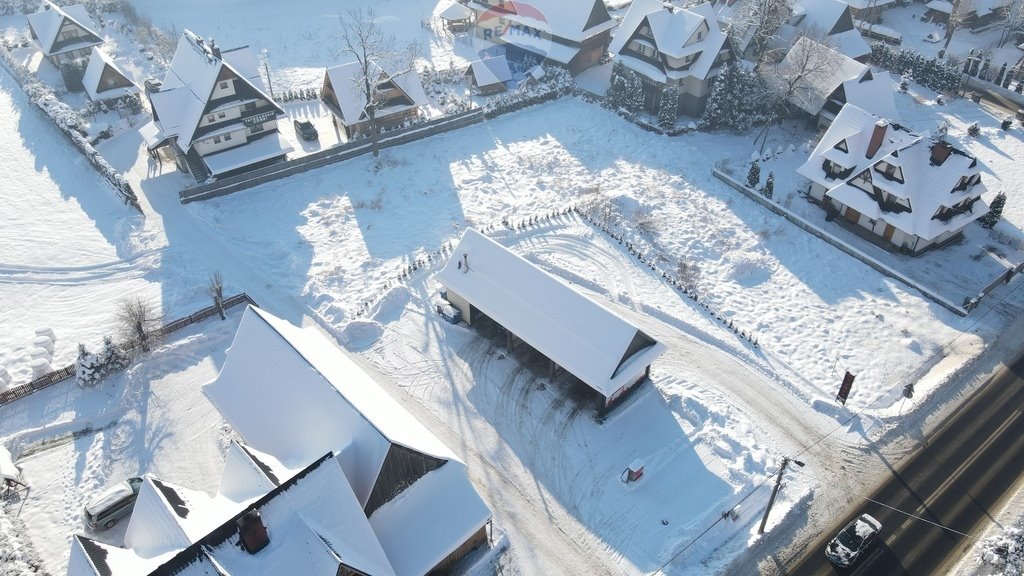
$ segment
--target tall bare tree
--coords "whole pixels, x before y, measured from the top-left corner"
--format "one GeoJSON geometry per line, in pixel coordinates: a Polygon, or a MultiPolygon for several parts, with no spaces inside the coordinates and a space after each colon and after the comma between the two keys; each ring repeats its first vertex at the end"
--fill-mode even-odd
{"type": "Polygon", "coordinates": [[[749,37],[749,44],[743,48],[752,51],[750,56],[755,62],[760,60],[778,37],[779,30],[792,15],[792,0],[744,0],[734,21],[733,28],[736,38],[741,39],[749,37]]]}
{"type": "Polygon", "coordinates": [[[973,0],[952,0],[952,9],[945,27],[945,40],[942,51],[945,53],[949,46],[956,31],[963,27],[967,21],[974,13],[974,4],[973,0]]]}
{"type": "Polygon", "coordinates": [[[139,297],[123,299],[118,313],[122,334],[127,342],[137,341],[144,351],[149,351],[152,344],[160,338],[160,331],[162,319],[155,309],[146,301],[139,297]]]}
{"type": "Polygon", "coordinates": [[[813,38],[809,36],[803,36],[796,41],[783,60],[775,64],[766,64],[761,67],[770,90],[780,105],[784,105],[803,93],[811,93],[825,89],[821,84],[831,73],[837,64],[836,52],[829,47],[824,38],[813,38]]]}
{"type": "Polygon", "coordinates": [[[1002,29],[999,44],[1000,48],[1010,40],[1024,33],[1024,0],[1015,0],[1008,6],[1005,18],[998,24],[1002,29]]]}
{"type": "MultiPolygon", "coordinates": [[[[405,73],[415,73],[413,66],[416,54],[416,44],[400,46],[394,37],[385,34],[373,9],[354,8],[347,11],[341,18],[341,54],[349,56],[358,64],[359,72],[358,77],[354,78],[354,88],[366,103],[365,111],[370,129],[372,153],[374,157],[379,156],[379,135],[380,129],[376,114],[384,102],[383,93],[380,87],[383,75],[393,78],[405,73]]],[[[338,91],[349,87],[336,87],[338,91]]]]}

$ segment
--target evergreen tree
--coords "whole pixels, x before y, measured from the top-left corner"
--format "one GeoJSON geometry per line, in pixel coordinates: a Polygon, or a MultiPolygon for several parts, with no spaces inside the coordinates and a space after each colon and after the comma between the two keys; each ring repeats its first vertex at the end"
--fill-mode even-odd
{"type": "Polygon", "coordinates": [[[627,70],[625,74],[626,99],[624,107],[631,112],[635,113],[639,112],[643,109],[645,93],[643,84],[638,74],[631,70],[627,70]]]}
{"type": "Polygon", "coordinates": [[[752,162],[747,176],[747,186],[751,188],[755,188],[759,184],[760,178],[760,168],[759,163],[755,161],[756,162],[752,162]]]}
{"type": "Polygon", "coordinates": [[[699,124],[699,129],[706,130],[727,129],[739,132],[749,130],[752,126],[766,122],[770,114],[767,109],[764,97],[767,91],[762,77],[755,72],[735,63],[730,63],[725,66],[716,78],[699,124]]]}
{"type": "Polygon", "coordinates": [[[1006,196],[1004,192],[1000,191],[992,201],[989,212],[980,218],[979,222],[984,228],[988,229],[992,228],[1000,221],[1006,200],[1006,196]]]}
{"type": "Polygon", "coordinates": [[[626,82],[625,75],[626,69],[621,61],[616,61],[613,66],[610,85],[606,94],[605,105],[612,110],[617,110],[625,106],[626,96],[626,82]]]}
{"type": "Polygon", "coordinates": [[[99,356],[99,360],[101,371],[104,375],[121,371],[128,367],[129,363],[129,359],[122,348],[112,341],[111,337],[107,336],[104,339],[104,346],[102,351],[99,356]]]}
{"type": "Polygon", "coordinates": [[[985,59],[977,76],[982,79],[987,80],[989,71],[990,63],[990,59],[985,59]]]}
{"type": "Polygon", "coordinates": [[[766,183],[762,192],[765,197],[772,200],[774,188],[774,174],[771,170],[767,177],[766,183]]]}
{"type": "Polygon", "coordinates": [[[678,113],[678,108],[679,98],[677,87],[671,86],[663,90],[658,117],[658,122],[659,126],[665,129],[669,129],[675,126],[678,113]]]}
{"type": "Polygon", "coordinates": [[[85,72],[87,65],[87,61],[83,58],[78,58],[72,60],[66,61],[60,66],[60,70],[66,89],[71,92],[81,92],[85,90],[83,82],[85,72]]]}
{"type": "Polygon", "coordinates": [[[87,351],[84,345],[80,343],[78,357],[76,363],[76,382],[81,387],[92,386],[99,382],[101,376],[101,372],[98,359],[96,355],[87,351]]]}

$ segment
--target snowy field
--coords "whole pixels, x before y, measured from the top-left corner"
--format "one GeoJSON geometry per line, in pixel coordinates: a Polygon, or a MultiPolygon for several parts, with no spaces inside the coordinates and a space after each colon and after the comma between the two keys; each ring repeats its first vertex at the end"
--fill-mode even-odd
{"type": "MultiPolygon", "coordinates": [[[[0,362],[20,383],[29,379],[29,341],[35,327],[51,326],[58,336],[54,365],[72,362],[78,341],[97,348],[104,334],[116,335],[116,307],[124,296],[141,296],[174,319],[206,305],[207,274],[222,271],[230,294],[244,290],[268,310],[295,323],[317,323],[366,363],[394,379],[393,391],[469,463],[472,479],[510,537],[513,573],[540,573],[580,565],[611,573],[705,573],[721,571],[752,542],[771,476],[783,456],[798,456],[828,433],[841,449],[816,451],[804,471],[790,473],[769,527],[793,510],[789,522],[812,527],[805,506],[812,495],[847,485],[871,444],[903,414],[929,415],[929,398],[948,398],[957,373],[1000,337],[1023,303],[1019,289],[986,302],[972,317],[960,318],[781,219],[711,177],[711,166],[721,158],[749,158],[754,135],[694,134],[673,138],[654,136],[595,106],[570,98],[384,152],[379,159],[362,157],[212,201],[181,206],[176,197],[185,177],[145,156],[138,133],[127,129],[98,148],[140,191],[145,217],[120,205],[100,178],[24,96],[6,73],[0,73],[0,102],[5,206],[0,219],[0,362]],[[488,227],[595,201],[616,211],[664,269],[683,259],[700,267],[698,287],[707,304],[759,340],[756,349],[673,289],[608,237],[571,213],[515,235],[498,226],[495,239],[625,315],[671,346],[647,385],[602,423],[566,380],[548,381],[537,357],[519,352],[510,355],[488,334],[445,324],[431,312],[436,262],[397,282],[400,270],[456,238],[466,226],[488,227]],[[846,409],[832,401],[844,367],[859,375],[846,409]],[[618,481],[624,467],[639,456],[649,475],[633,486],[618,481]],[[902,386],[910,378],[921,378],[913,401],[903,401],[902,386]],[[722,513],[743,500],[738,520],[719,521],[722,513]],[[550,544],[568,536],[573,546],[560,550],[550,544]]],[[[177,484],[212,491],[230,431],[197,388],[215,374],[238,319],[237,309],[226,322],[207,322],[180,332],[137,366],[90,391],[67,382],[0,410],[0,437],[10,446],[79,433],[20,460],[34,490],[16,507],[49,572],[63,574],[70,533],[81,530],[80,505],[108,483],[137,472],[153,472],[177,484]]],[[[195,24],[184,17],[203,12],[198,1],[141,3],[140,8],[168,31],[189,27],[224,44],[268,48],[273,81],[302,86],[336,61],[337,6],[318,1],[302,12],[273,3],[231,3],[195,24]]],[[[1010,197],[1005,216],[1015,227],[1024,224],[1024,199],[1018,195],[1020,132],[999,133],[996,120],[965,101],[935,107],[924,97],[899,97],[900,113],[911,127],[926,131],[949,115],[954,136],[978,119],[984,136],[964,143],[993,172],[985,177],[993,194],[1000,182],[1010,197]]],[[[405,1],[376,6],[391,34],[421,41],[437,65],[472,55],[471,47],[437,36],[418,22],[436,12],[436,3],[405,1]]],[[[947,268],[906,263],[912,273],[954,276],[957,287],[989,274],[990,263],[970,256],[991,243],[983,231],[972,230],[947,268]]],[[[768,146],[800,147],[811,135],[773,131],[768,146]]],[[[775,161],[780,197],[796,154],[775,161]]]]}

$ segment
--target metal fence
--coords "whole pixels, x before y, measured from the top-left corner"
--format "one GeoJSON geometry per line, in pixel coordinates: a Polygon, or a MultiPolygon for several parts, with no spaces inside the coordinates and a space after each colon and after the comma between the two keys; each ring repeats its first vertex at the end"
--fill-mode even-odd
{"type": "MultiPolygon", "coordinates": [[[[183,204],[217,197],[304,172],[316,168],[348,159],[370,152],[372,148],[369,138],[365,138],[339,145],[298,158],[275,164],[234,176],[223,178],[210,183],[188,188],[179,192],[179,199],[183,204]]],[[[476,109],[454,115],[441,118],[383,134],[378,143],[380,149],[399,145],[481,122],[484,118],[483,109],[476,109]]]]}
{"type": "MultiPolygon", "coordinates": [[[[43,375],[27,384],[16,386],[0,394],[0,405],[4,405],[43,389],[63,380],[73,377],[76,372],[76,365],[72,364],[43,375]]],[[[219,314],[218,306],[212,305],[191,315],[174,320],[151,333],[152,337],[161,337],[192,324],[219,314]]],[[[258,306],[253,299],[243,292],[225,299],[222,307],[226,309],[242,303],[258,306]]],[[[141,345],[136,341],[121,346],[127,351],[132,351],[141,345]]]]}

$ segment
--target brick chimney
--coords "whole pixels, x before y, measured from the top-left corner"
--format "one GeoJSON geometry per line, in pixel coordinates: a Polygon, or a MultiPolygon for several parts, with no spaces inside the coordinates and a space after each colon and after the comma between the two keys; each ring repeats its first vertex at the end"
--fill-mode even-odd
{"type": "Polygon", "coordinates": [[[882,119],[875,124],[866,153],[866,158],[870,159],[877,153],[881,146],[888,127],[888,123],[886,120],[882,119]]]}
{"type": "Polygon", "coordinates": [[[254,509],[247,512],[236,520],[236,524],[240,534],[240,545],[250,554],[255,554],[269,544],[269,537],[266,528],[258,511],[254,509]]]}
{"type": "Polygon", "coordinates": [[[934,143],[931,149],[931,163],[937,166],[941,166],[950,155],[952,151],[952,146],[947,142],[941,140],[934,143]]]}

